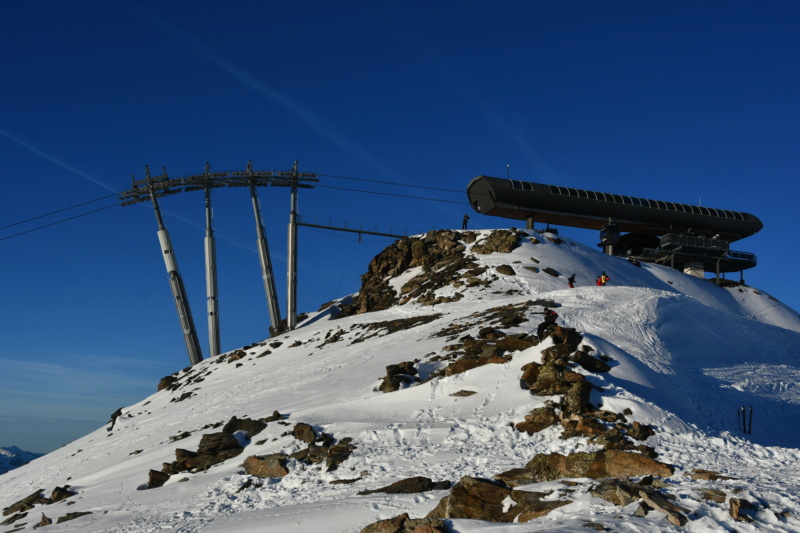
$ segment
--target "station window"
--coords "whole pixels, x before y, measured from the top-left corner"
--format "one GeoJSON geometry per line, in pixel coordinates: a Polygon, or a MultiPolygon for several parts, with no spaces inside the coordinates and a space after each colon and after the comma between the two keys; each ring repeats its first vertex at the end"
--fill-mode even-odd
{"type": "Polygon", "coordinates": [[[522,182],[523,188],[525,190],[531,191],[533,188],[531,183],[529,182],[522,182]]]}

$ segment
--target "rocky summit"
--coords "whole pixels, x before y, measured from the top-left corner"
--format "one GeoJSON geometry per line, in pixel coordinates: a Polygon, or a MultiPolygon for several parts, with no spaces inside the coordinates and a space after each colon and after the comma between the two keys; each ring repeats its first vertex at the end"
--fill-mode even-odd
{"type": "Polygon", "coordinates": [[[369,263],[359,291],[302,314],[297,329],[204,361],[153,381],[153,395],[119,411],[114,423],[1,476],[0,493],[4,533],[49,528],[62,532],[351,532],[355,533],[666,531],[800,531],[800,415],[798,411],[800,317],[774,297],[737,282],[718,284],[662,266],[625,261],[553,233],[511,228],[488,231],[435,231],[393,242],[369,263]],[[613,280],[599,288],[593,279],[604,270],[613,280]],[[543,322],[545,308],[557,312],[555,321],[543,322]]]}

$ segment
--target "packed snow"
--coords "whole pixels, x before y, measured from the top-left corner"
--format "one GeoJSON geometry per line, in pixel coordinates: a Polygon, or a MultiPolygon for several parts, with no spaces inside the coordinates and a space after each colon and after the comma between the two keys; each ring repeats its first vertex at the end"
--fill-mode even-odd
{"type": "MultiPolygon", "coordinates": [[[[672,526],[659,511],[633,518],[633,509],[615,506],[561,480],[527,486],[523,489],[570,493],[571,503],[524,525],[459,519],[446,520],[448,530],[459,533],[586,532],[586,522],[601,524],[609,530],[635,532],[800,531],[800,354],[800,316],[771,295],[747,286],[725,288],[662,266],[629,262],[559,236],[530,231],[513,252],[475,256],[475,261],[490,268],[481,277],[498,276],[490,285],[464,289],[460,300],[426,307],[412,302],[376,312],[335,319],[335,307],[310,313],[297,329],[244,349],[248,356],[233,362],[206,360],[191,369],[205,378],[177,391],[162,390],[125,409],[111,432],[105,427],[0,477],[0,504],[4,508],[37,491],[68,485],[77,495],[52,505],[38,506],[2,531],[32,531],[43,513],[52,519],[73,512],[92,512],[70,521],[46,527],[59,531],[107,533],[156,532],[252,533],[300,531],[357,532],[372,522],[406,513],[415,518],[427,515],[448,492],[357,495],[415,475],[456,482],[464,476],[487,478],[527,463],[538,453],[591,451],[585,438],[561,439],[558,425],[531,436],[512,427],[547,400],[519,387],[521,366],[539,361],[550,340],[514,354],[510,363],[488,365],[382,394],[377,389],[388,365],[417,360],[420,373],[436,370],[428,355],[443,352],[449,341],[438,333],[454,323],[468,326],[461,335],[477,335],[476,311],[543,298],[558,302],[559,324],[579,331],[584,343],[613,362],[611,372],[588,376],[601,390],[591,400],[612,412],[631,411],[630,418],[657,430],[647,441],[676,472],[668,481],[669,490],[689,512],[686,526],[672,526]],[[264,418],[277,411],[289,417],[272,423],[246,444],[243,454],[201,472],[174,474],[163,487],[147,489],[148,472],[175,460],[175,448],[194,450],[211,425],[237,418],[264,418]],[[250,478],[241,467],[245,456],[298,451],[300,444],[286,433],[302,421],[338,439],[351,438],[356,450],[336,471],[290,459],[288,476],[264,480],[261,487],[240,490],[250,478]],[[698,490],[713,487],[759,504],[753,523],[734,522],[726,504],[700,498],[698,490]],[[429,323],[390,333],[383,329],[365,334],[364,324],[439,314],[429,323]],[[714,470],[732,479],[698,481],[683,475],[695,469],[714,470]],[[739,416],[743,408],[752,413],[751,433],[742,432],[739,416]],[[607,286],[596,287],[593,280],[603,270],[612,278],[607,286]],[[495,267],[511,264],[517,275],[495,275],[495,267]],[[566,276],[576,273],[576,288],[567,289],[566,276]],[[470,396],[452,396],[463,390],[476,392],[470,396]],[[558,272],[557,277],[542,271],[546,266],[558,272]],[[189,432],[181,441],[170,438],[189,432]],[[188,390],[192,396],[175,401],[188,390]],[[327,342],[340,331],[339,341],[327,342]]],[[[543,307],[534,305],[526,311],[529,319],[507,333],[535,333],[543,307]]],[[[392,282],[397,289],[418,272],[407,271],[392,282]]]]}

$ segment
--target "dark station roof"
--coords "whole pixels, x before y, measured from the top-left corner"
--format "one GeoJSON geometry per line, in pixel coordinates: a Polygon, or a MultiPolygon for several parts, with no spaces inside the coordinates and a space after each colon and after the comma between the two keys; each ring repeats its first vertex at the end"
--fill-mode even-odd
{"type": "Polygon", "coordinates": [[[477,212],[488,215],[521,220],[531,219],[535,222],[599,230],[613,220],[620,231],[650,235],[662,235],[670,233],[694,233],[700,235],[714,236],[731,242],[756,234],[763,226],[762,222],[752,214],[727,210],[578,189],[481,175],[473,179],[468,186],[467,191],[470,204],[477,212]]]}

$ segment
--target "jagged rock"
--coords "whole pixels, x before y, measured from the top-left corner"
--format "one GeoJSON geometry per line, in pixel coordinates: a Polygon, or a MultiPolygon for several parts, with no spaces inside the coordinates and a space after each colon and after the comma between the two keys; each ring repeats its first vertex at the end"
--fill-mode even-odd
{"type": "Polygon", "coordinates": [[[265,423],[267,423],[280,420],[284,417],[277,410],[272,413],[274,414],[269,416],[262,419],[260,420],[265,423]]]}
{"type": "Polygon", "coordinates": [[[716,489],[706,488],[698,489],[704,500],[708,500],[712,501],[716,503],[724,503],[726,498],[725,492],[716,489]]]}
{"type": "Polygon", "coordinates": [[[315,442],[317,438],[312,426],[306,423],[299,423],[294,426],[292,433],[294,438],[303,442],[311,443],[315,442]]]}
{"type": "Polygon", "coordinates": [[[404,494],[424,492],[435,490],[444,490],[450,487],[451,483],[448,481],[439,482],[435,483],[429,478],[421,476],[417,476],[398,481],[382,488],[358,492],[358,495],[366,495],[375,493],[404,494]]]}
{"type": "Polygon", "coordinates": [[[387,366],[386,369],[387,374],[382,380],[379,390],[384,393],[397,391],[404,385],[412,383],[418,380],[416,377],[417,371],[414,366],[414,362],[403,362],[401,363],[387,366]]]}
{"type": "Polygon", "coordinates": [[[589,372],[598,373],[605,373],[610,371],[611,366],[607,363],[590,355],[591,348],[585,346],[580,350],[576,351],[571,359],[589,372]]]}
{"type": "Polygon", "coordinates": [[[643,491],[639,494],[646,503],[655,509],[665,513],[668,521],[674,525],[681,527],[689,521],[684,514],[685,509],[673,503],[661,495],[653,491],[643,491]]]}
{"type": "MultiPolygon", "coordinates": [[[[524,506],[513,506],[510,513],[515,513],[519,511],[515,518],[516,522],[522,523],[531,521],[541,517],[558,508],[572,503],[572,500],[550,500],[546,501],[537,501],[524,506]]],[[[520,491],[512,491],[512,498],[515,497],[514,493],[520,493],[520,491]]]]}
{"type": "Polygon", "coordinates": [[[247,418],[240,419],[234,416],[225,424],[222,429],[223,432],[231,435],[237,431],[246,431],[249,439],[261,432],[267,425],[265,422],[258,420],[254,420],[247,418]]]}
{"type": "Polygon", "coordinates": [[[730,515],[734,520],[742,522],[752,522],[753,518],[752,514],[757,510],[756,506],[749,501],[744,499],[735,498],[731,498],[729,503],[730,507],[730,515]]]}
{"type": "Polygon", "coordinates": [[[158,385],[157,390],[158,391],[171,388],[177,381],[177,377],[174,375],[170,375],[165,377],[161,378],[158,385]]]}
{"type": "Polygon", "coordinates": [[[360,533],[401,533],[405,531],[404,525],[409,519],[409,515],[406,513],[402,513],[404,514],[388,519],[381,520],[367,526],[360,531],[360,533]]]}
{"type": "Polygon", "coordinates": [[[542,407],[532,410],[529,414],[525,416],[525,421],[514,425],[518,430],[525,432],[531,435],[538,432],[559,422],[559,418],[554,408],[550,407],[542,407]]]}
{"type": "Polygon", "coordinates": [[[653,475],[663,477],[669,477],[674,471],[672,467],[637,453],[624,451],[609,450],[594,452],[580,452],[565,456],[557,453],[549,454],[538,454],[524,467],[533,473],[533,477],[537,482],[546,481],[551,481],[563,478],[580,477],[598,478],[611,477],[634,477],[646,475],[653,475]]]}
{"type": "Polygon", "coordinates": [[[509,265],[505,265],[501,265],[497,266],[495,270],[500,274],[511,276],[517,275],[513,268],[509,265]]]}
{"type": "Polygon", "coordinates": [[[504,483],[510,487],[515,487],[527,485],[535,483],[534,473],[532,471],[525,468],[515,468],[494,476],[492,478],[504,483]]]}
{"type": "Polygon", "coordinates": [[[90,511],[83,512],[75,512],[69,513],[57,519],[57,524],[73,520],[82,516],[88,515],[93,513],[90,511]]]}
{"type": "Polygon", "coordinates": [[[38,504],[48,504],[53,502],[42,495],[43,489],[41,489],[3,509],[2,515],[5,516],[15,513],[17,513],[31,509],[38,504]]]}
{"type": "Polygon", "coordinates": [[[450,495],[445,497],[435,509],[426,518],[462,518],[482,520],[489,520],[497,522],[511,522],[515,516],[504,511],[504,503],[511,493],[511,489],[493,480],[465,476],[451,488],[450,495]]]}
{"type": "Polygon", "coordinates": [[[569,389],[564,397],[564,411],[567,413],[582,413],[592,408],[589,399],[592,386],[585,378],[571,384],[569,389]]]}
{"type": "Polygon", "coordinates": [[[21,512],[23,513],[18,513],[14,514],[2,522],[0,522],[0,525],[9,525],[13,523],[26,517],[27,517],[28,513],[26,512],[21,512]]]}
{"type": "Polygon", "coordinates": [[[651,426],[647,425],[634,421],[631,425],[627,432],[628,436],[637,440],[643,441],[656,433],[651,426]]]}
{"type": "Polygon", "coordinates": [[[53,524],[52,519],[51,519],[47,517],[44,513],[42,513],[42,517],[39,523],[38,522],[38,527],[41,527],[53,524]]]}
{"type": "Polygon", "coordinates": [[[478,254],[484,255],[496,252],[501,253],[510,253],[517,245],[519,238],[516,233],[506,230],[495,230],[484,239],[471,247],[471,251],[478,254]]]}
{"type": "MultiPolygon", "coordinates": [[[[342,312],[340,316],[347,316],[385,309],[399,302],[399,296],[390,283],[391,279],[398,276],[410,268],[422,267],[422,273],[410,280],[400,291],[407,298],[422,298],[429,303],[442,301],[432,295],[432,291],[455,282],[460,276],[460,271],[478,266],[465,257],[465,247],[461,240],[466,234],[448,230],[430,231],[422,238],[404,237],[386,248],[371,261],[367,272],[362,277],[361,289],[356,297],[347,305],[342,305],[342,312]]],[[[460,293],[452,299],[461,298],[460,293]]]]}
{"type": "Polygon", "coordinates": [[[151,489],[163,486],[169,478],[170,476],[163,472],[150,469],[149,474],[149,479],[147,484],[147,488],[151,489]]]}
{"type": "Polygon", "coordinates": [[[440,519],[413,519],[409,518],[408,514],[405,513],[396,517],[379,521],[369,525],[360,531],[360,533],[442,533],[447,531],[440,519]]]}
{"type": "Polygon", "coordinates": [[[287,465],[287,457],[283,454],[272,454],[261,456],[250,456],[246,458],[242,466],[244,467],[246,473],[261,478],[281,478],[288,475],[289,471],[287,465]]]}
{"type": "Polygon", "coordinates": [[[625,506],[635,502],[641,498],[640,492],[650,490],[647,486],[622,479],[614,478],[604,479],[597,485],[590,489],[590,493],[594,496],[605,500],[617,506],[625,506]]]}
{"type": "Polygon", "coordinates": [[[523,373],[521,377],[520,383],[523,389],[528,389],[529,391],[536,382],[538,378],[542,365],[532,362],[523,366],[521,369],[523,373]]]}
{"type": "Polygon", "coordinates": [[[708,470],[700,469],[695,469],[685,475],[697,480],[707,480],[711,481],[726,480],[732,480],[737,478],[735,478],[723,475],[717,472],[708,470]]]}
{"type": "Polygon", "coordinates": [[[525,350],[535,345],[535,341],[526,334],[518,334],[514,335],[508,335],[496,341],[497,348],[504,351],[512,352],[525,350]]]}
{"type": "Polygon", "coordinates": [[[496,340],[506,335],[505,333],[496,329],[490,326],[486,327],[480,329],[478,333],[479,337],[490,340],[496,340]]]}
{"type": "Polygon", "coordinates": [[[202,435],[197,452],[198,456],[206,456],[218,459],[216,462],[221,462],[229,458],[234,457],[242,452],[243,448],[233,436],[226,432],[210,433],[202,435]]]}
{"type": "Polygon", "coordinates": [[[608,427],[599,419],[596,416],[588,414],[580,414],[583,412],[576,412],[570,409],[565,409],[565,415],[569,415],[562,420],[564,431],[562,438],[569,438],[577,436],[587,436],[592,437],[604,434],[608,432],[608,427]]]}
{"type": "Polygon", "coordinates": [[[76,494],[69,490],[69,485],[62,487],[57,487],[53,490],[51,494],[50,499],[53,503],[64,500],[76,494]]]}
{"type": "Polygon", "coordinates": [[[542,271],[554,277],[559,277],[560,273],[550,267],[547,267],[542,269],[542,271]]]}

